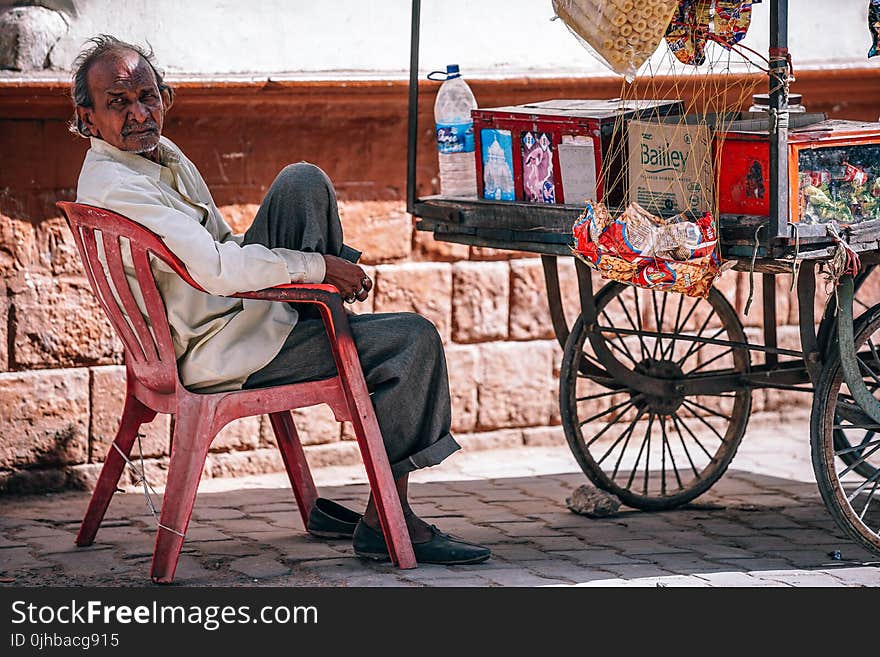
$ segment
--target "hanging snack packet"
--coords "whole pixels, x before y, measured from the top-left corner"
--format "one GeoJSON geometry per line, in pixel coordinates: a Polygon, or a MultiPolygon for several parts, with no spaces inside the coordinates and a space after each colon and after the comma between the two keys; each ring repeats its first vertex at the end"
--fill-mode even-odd
{"type": "Polygon", "coordinates": [[[713,0],[679,0],[677,8],[665,34],[665,39],[671,51],[679,61],[684,64],[698,66],[704,63],[710,16],[713,0]]]}
{"type": "Polygon", "coordinates": [[[880,0],[869,0],[868,15],[868,24],[869,30],[872,36],[872,45],[868,53],[868,58],[876,56],[880,53],[880,44],[877,43],[880,38],[880,0]]]}
{"type": "Polygon", "coordinates": [[[713,24],[713,32],[717,37],[716,41],[729,48],[745,38],[750,24],[752,13],[752,5],[759,4],[761,0],[716,0],[713,24]]]}
{"type": "Polygon", "coordinates": [[[660,43],[677,4],[677,0],[654,0],[650,3],[639,0],[552,0],[553,10],[580,42],[603,63],[616,73],[625,75],[631,82],[638,70],[656,50],[660,43]]]}

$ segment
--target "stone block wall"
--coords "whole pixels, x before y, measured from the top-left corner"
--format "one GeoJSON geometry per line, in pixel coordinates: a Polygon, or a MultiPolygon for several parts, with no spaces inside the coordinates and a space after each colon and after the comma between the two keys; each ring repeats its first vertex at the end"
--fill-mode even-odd
{"type": "MultiPolygon", "coordinates": [[[[466,450],[528,445],[565,444],[558,407],[558,373],[561,351],[552,334],[540,259],[532,254],[471,247],[435,241],[432,235],[418,230],[400,202],[339,202],[347,242],[364,251],[362,261],[375,280],[374,294],[356,312],[415,311],[435,322],[446,346],[453,400],[453,430],[466,450]]],[[[70,232],[59,217],[35,225],[0,215],[2,283],[0,332],[0,490],[8,493],[91,486],[117,429],[124,396],[123,348],[95,302],[79,264],[70,232]]],[[[283,469],[267,417],[251,417],[229,424],[214,442],[203,476],[237,476],[283,469]]],[[[355,464],[360,458],[351,426],[337,423],[325,405],[295,411],[295,419],[312,465],[355,464]]],[[[161,485],[165,476],[173,424],[169,416],[160,415],[143,429],[140,448],[150,482],[161,485]]],[[[743,313],[750,287],[747,274],[727,272],[719,285],[742,317],[751,340],[762,342],[761,276],[755,276],[755,300],[747,317],[743,313]]],[[[779,339],[781,347],[799,349],[795,307],[788,276],[777,276],[779,339]]],[[[755,412],[790,412],[793,406],[807,410],[809,399],[799,392],[755,391],[755,412]]],[[[562,258],[561,281],[570,318],[577,307],[573,260],[562,258]]],[[[246,229],[257,205],[239,204],[220,208],[237,231],[246,229]]],[[[824,302],[824,290],[817,291],[817,319],[824,302]]],[[[127,483],[137,481],[132,469],[127,483]]]]}
{"type": "MultiPolygon", "coordinates": [[[[246,229],[273,175],[290,161],[308,160],[324,168],[336,185],[347,242],[364,251],[363,263],[375,281],[374,293],[358,312],[407,310],[421,313],[436,323],[446,347],[453,401],[453,430],[465,449],[564,444],[557,398],[561,351],[552,334],[540,259],[530,254],[439,242],[418,229],[405,210],[406,132],[406,83],[380,81],[367,83],[181,83],[165,130],[199,166],[225,216],[238,233],[246,229]]],[[[70,233],[53,202],[75,197],[74,184],[87,144],[65,131],[70,112],[65,81],[19,82],[0,79],[0,154],[15,153],[13,166],[0,166],[0,493],[33,492],[92,485],[118,425],[124,386],[122,348],[93,298],[70,233]]],[[[205,477],[233,476],[283,469],[268,420],[257,416],[233,423],[216,439],[205,469],[205,477]]],[[[845,76],[800,72],[797,89],[811,95],[811,108],[842,118],[873,120],[877,114],[877,72],[845,76]],[[841,105],[836,101],[855,84],[860,105],[841,105]]],[[[484,107],[518,104],[539,98],[613,97],[619,90],[604,79],[550,79],[511,81],[475,81],[474,88],[484,107]]],[[[296,420],[311,463],[321,465],[360,462],[351,426],[335,422],[328,408],[321,406],[296,412],[296,420]]],[[[750,286],[746,275],[728,271],[718,284],[742,317],[751,340],[762,343],[761,276],[755,276],[755,300],[747,317],[743,315],[750,286]]],[[[173,422],[161,415],[144,430],[141,444],[147,476],[154,485],[164,481],[173,422]]],[[[418,195],[437,193],[436,158],[432,149],[431,94],[425,93],[421,106],[417,169],[418,195]]],[[[779,345],[797,350],[796,309],[788,275],[776,277],[779,345]]],[[[808,411],[810,397],[801,393],[755,391],[754,412],[808,411]]],[[[561,279],[568,319],[575,317],[577,300],[573,261],[564,258],[561,279]]],[[[880,299],[875,280],[864,293],[870,301],[880,299]]],[[[821,288],[816,297],[817,320],[826,299],[821,288]]]]}

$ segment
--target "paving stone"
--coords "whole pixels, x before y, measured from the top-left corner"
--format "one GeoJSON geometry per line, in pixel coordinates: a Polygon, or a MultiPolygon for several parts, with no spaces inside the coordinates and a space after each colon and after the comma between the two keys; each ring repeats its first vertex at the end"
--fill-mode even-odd
{"type": "Polygon", "coordinates": [[[880,586],[880,567],[875,566],[873,567],[851,567],[828,569],[824,571],[843,583],[847,585],[870,586],[875,587],[880,586]]]}
{"type": "Polygon", "coordinates": [[[230,537],[217,529],[213,527],[195,526],[191,522],[186,531],[186,541],[221,541],[229,539],[230,537]]]}
{"type": "Polygon", "coordinates": [[[176,568],[175,575],[174,584],[185,586],[190,586],[200,584],[218,584],[222,583],[222,577],[215,572],[205,568],[199,559],[192,555],[186,554],[181,554],[176,568]]]}
{"type": "Polygon", "coordinates": [[[417,582],[409,581],[399,576],[395,576],[382,574],[372,575],[367,574],[348,578],[338,584],[339,586],[352,587],[369,587],[373,588],[384,587],[399,587],[420,588],[425,585],[417,582]]]}
{"type": "Polygon", "coordinates": [[[675,575],[671,576],[666,576],[655,578],[648,578],[654,581],[654,586],[659,587],[682,588],[695,588],[710,587],[709,582],[692,575],[675,575]]]}
{"type": "Polygon", "coordinates": [[[754,558],[734,559],[719,559],[717,562],[727,564],[739,570],[752,572],[756,571],[775,570],[784,570],[792,567],[790,563],[786,561],[769,557],[752,557],[754,558]]]}
{"type": "Polygon", "coordinates": [[[276,502],[257,504],[250,504],[242,506],[241,510],[248,514],[258,514],[280,512],[286,512],[297,509],[295,503],[288,501],[280,501],[276,502]]]}
{"type": "Polygon", "coordinates": [[[248,518],[234,518],[232,519],[220,519],[211,521],[211,525],[228,535],[248,535],[254,532],[266,531],[273,528],[264,519],[248,518]]]}
{"type": "Polygon", "coordinates": [[[629,556],[644,556],[649,558],[653,555],[662,554],[685,553],[689,552],[685,548],[666,545],[655,540],[651,539],[629,539],[631,540],[617,541],[613,543],[614,548],[629,556]]]}
{"type": "Polygon", "coordinates": [[[703,521],[699,523],[697,528],[703,533],[720,536],[734,536],[738,537],[743,536],[756,536],[756,530],[750,527],[733,522],[721,521],[716,521],[703,521]]]}
{"type": "Polygon", "coordinates": [[[800,570],[792,570],[788,571],[760,571],[751,573],[751,575],[762,580],[767,580],[779,582],[790,586],[801,587],[839,587],[842,583],[837,579],[829,574],[821,572],[815,572],[800,570]]]}
{"type": "Polygon", "coordinates": [[[536,537],[530,537],[529,542],[544,551],[552,552],[559,551],[567,551],[585,549],[590,547],[587,543],[577,537],[571,536],[561,536],[545,537],[540,536],[536,537]]]}
{"type": "MultiPolygon", "coordinates": [[[[420,582],[461,577],[461,566],[446,566],[438,564],[420,564],[416,569],[401,571],[401,576],[407,579],[420,582]]],[[[489,562],[484,562],[484,564],[472,564],[473,566],[486,568],[489,562]]],[[[481,569],[477,568],[473,573],[479,573],[481,569]]]]}
{"type": "Polygon", "coordinates": [[[203,507],[193,510],[193,518],[200,521],[237,519],[245,517],[245,513],[239,509],[226,507],[203,507]]]}
{"type": "Polygon", "coordinates": [[[15,536],[20,539],[31,539],[41,537],[57,537],[66,536],[66,533],[49,524],[42,524],[27,526],[15,532],[15,536]]]}
{"type": "Polygon", "coordinates": [[[575,563],[559,559],[542,559],[544,560],[525,561],[518,564],[539,576],[551,579],[557,579],[566,580],[573,583],[598,579],[606,579],[613,576],[609,571],[602,569],[586,568],[575,563]]]}
{"type": "Polygon", "coordinates": [[[475,574],[468,577],[443,578],[431,583],[431,587],[487,587],[492,586],[495,582],[479,575],[475,574]]]}
{"type": "Polygon", "coordinates": [[[22,539],[9,539],[4,536],[0,536],[0,549],[4,549],[18,547],[27,547],[27,542],[22,539]]]}
{"type": "Polygon", "coordinates": [[[106,549],[110,546],[104,542],[96,543],[91,546],[83,547],[77,546],[75,542],[75,534],[63,534],[63,535],[52,537],[37,537],[30,540],[30,545],[32,550],[41,555],[62,554],[75,552],[79,552],[85,550],[95,550],[106,549]]]}
{"type": "Polygon", "coordinates": [[[32,568],[38,568],[43,566],[45,562],[37,559],[32,555],[29,549],[25,547],[19,548],[10,548],[0,551],[0,572],[7,576],[14,575],[20,571],[32,568]]]}
{"type": "Polygon", "coordinates": [[[649,557],[650,562],[667,571],[679,574],[691,574],[699,572],[709,572],[728,569],[730,566],[715,564],[708,560],[692,554],[666,554],[649,557]]]}
{"type": "Polygon", "coordinates": [[[534,514],[544,513],[555,508],[560,509],[565,509],[564,504],[556,501],[551,502],[546,500],[534,500],[533,498],[526,501],[502,502],[502,507],[509,508],[518,513],[520,518],[534,514]]]}
{"type": "Polygon", "coordinates": [[[494,558],[506,560],[513,562],[520,562],[524,560],[535,560],[543,558],[544,554],[540,549],[523,544],[501,544],[493,546],[492,550],[494,558]]]}
{"type": "Polygon", "coordinates": [[[535,575],[525,571],[506,569],[496,569],[490,570],[488,569],[480,575],[490,581],[503,586],[526,587],[546,586],[556,584],[567,584],[564,580],[546,578],[535,575]]]}
{"type": "MultiPolygon", "coordinates": [[[[298,562],[325,559],[331,560],[336,559],[343,555],[346,548],[341,547],[338,549],[328,544],[314,541],[300,539],[296,541],[291,540],[277,543],[273,543],[272,547],[280,552],[284,561],[298,562]]],[[[350,543],[346,543],[348,551],[352,553],[350,543]]]]}
{"type": "Polygon", "coordinates": [[[791,542],[783,538],[766,534],[758,534],[760,535],[737,536],[735,541],[738,546],[747,550],[757,551],[759,550],[764,553],[785,550],[792,546],[791,542]]]}
{"type": "Polygon", "coordinates": [[[225,541],[212,541],[204,543],[198,542],[187,542],[187,545],[194,550],[195,553],[216,556],[236,556],[240,557],[249,556],[255,556],[264,552],[265,548],[255,543],[244,542],[234,539],[230,539],[225,541]]]}
{"type": "Polygon", "coordinates": [[[571,559],[582,565],[594,566],[619,565],[640,565],[648,563],[648,560],[622,555],[609,549],[583,549],[585,550],[565,551],[560,551],[553,553],[563,557],[571,559]]]}
{"type": "Polygon", "coordinates": [[[496,524],[496,528],[508,536],[517,538],[536,537],[542,536],[545,537],[557,537],[561,536],[560,531],[555,529],[547,528],[536,522],[508,522],[496,524]]]}
{"type": "Polygon", "coordinates": [[[660,567],[654,564],[637,564],[625,565],[610,564],[603,565],[603,569],[619,577],[629,580],[636,578],[654,577],[658,577],[678,574],[660,567]]]}
{"type": "Polygon", "coordinates": [[[229,563],[229,567],[250,577],[260,579],[285,575],[290,573],[290,567],[283,564],[279,561],[267,555],[256,555],[236,559],[229,563]]]}
{"type": "Polygon", "coordinates": [[[789,585],[784,583],[768,580],[763,580],[748,573],[736,572],[722,572],[718,573],[700,573],[695,576],[706,581],[712,586],[719,587],[784,587],[789,585]]]}
{"type": "Polygon", "coordinates": [[[387,571],[392,567],[354,558],[331,558],[320,560],[310,560],[299,562],[298,567],[306,571],[312,570],[323,579],[333,582],[338,582],[354,576],[364,575],[365,569],[383,571],[387,571]]]}
{"type": "Polygon", "coordinates": [[[45,555],[45,560],[63,567],[65,573],[76,577],[83,576],[87,577],[96,574],[112,576],[116,572],[129,570],[129,565],[116,555],[113,550],[89,548],[82,548],[77,551],[61,553],[53,553],[45,555]]]}
{"type": "Polygon", "coordinates": [[[280,512],[253,514],[251,516],[253,519],[263,521],[269,526],[273,528],[282,528],[295,531],[299,533],[305,532],[305,528],[298,510],[293,512],[280,512]]]}

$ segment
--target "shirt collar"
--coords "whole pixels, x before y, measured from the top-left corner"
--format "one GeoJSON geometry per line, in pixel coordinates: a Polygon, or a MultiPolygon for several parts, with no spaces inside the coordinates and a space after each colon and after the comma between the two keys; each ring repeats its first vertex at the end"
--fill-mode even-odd
{"type": "Polygon", "coordinates": [[[179,157],[165,137],[160,137],[160,141],[158,146],[160,163],[154,162],[136,153],[123,151],[99,138],[91,137],[90,141],[91,149],[97,153],[105,155],[111,159],[121,163],[138,172],[159,179],[163,168],[179,163],[179,157]]]}

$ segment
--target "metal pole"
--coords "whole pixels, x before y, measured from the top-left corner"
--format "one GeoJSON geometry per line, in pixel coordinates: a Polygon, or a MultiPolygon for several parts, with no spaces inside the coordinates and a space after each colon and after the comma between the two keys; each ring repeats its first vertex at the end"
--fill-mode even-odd
{"type": "Polygon", "coordinates": [[[789,212],[788,127],[789,126],[788,93],[788,0],[771,0],[770,43],[769,109],[770,185],[770,241],[790,238],[789,212]]]}
{"type": "Polygon", "coordinates": [[[412,6],[409,91],[407,157],[407,189],[406,194],[407,212],[413,214],[416,195],[416,175],[418,124],[418,88],[419,48],[420,0],[412,0],[412,6]]]}

